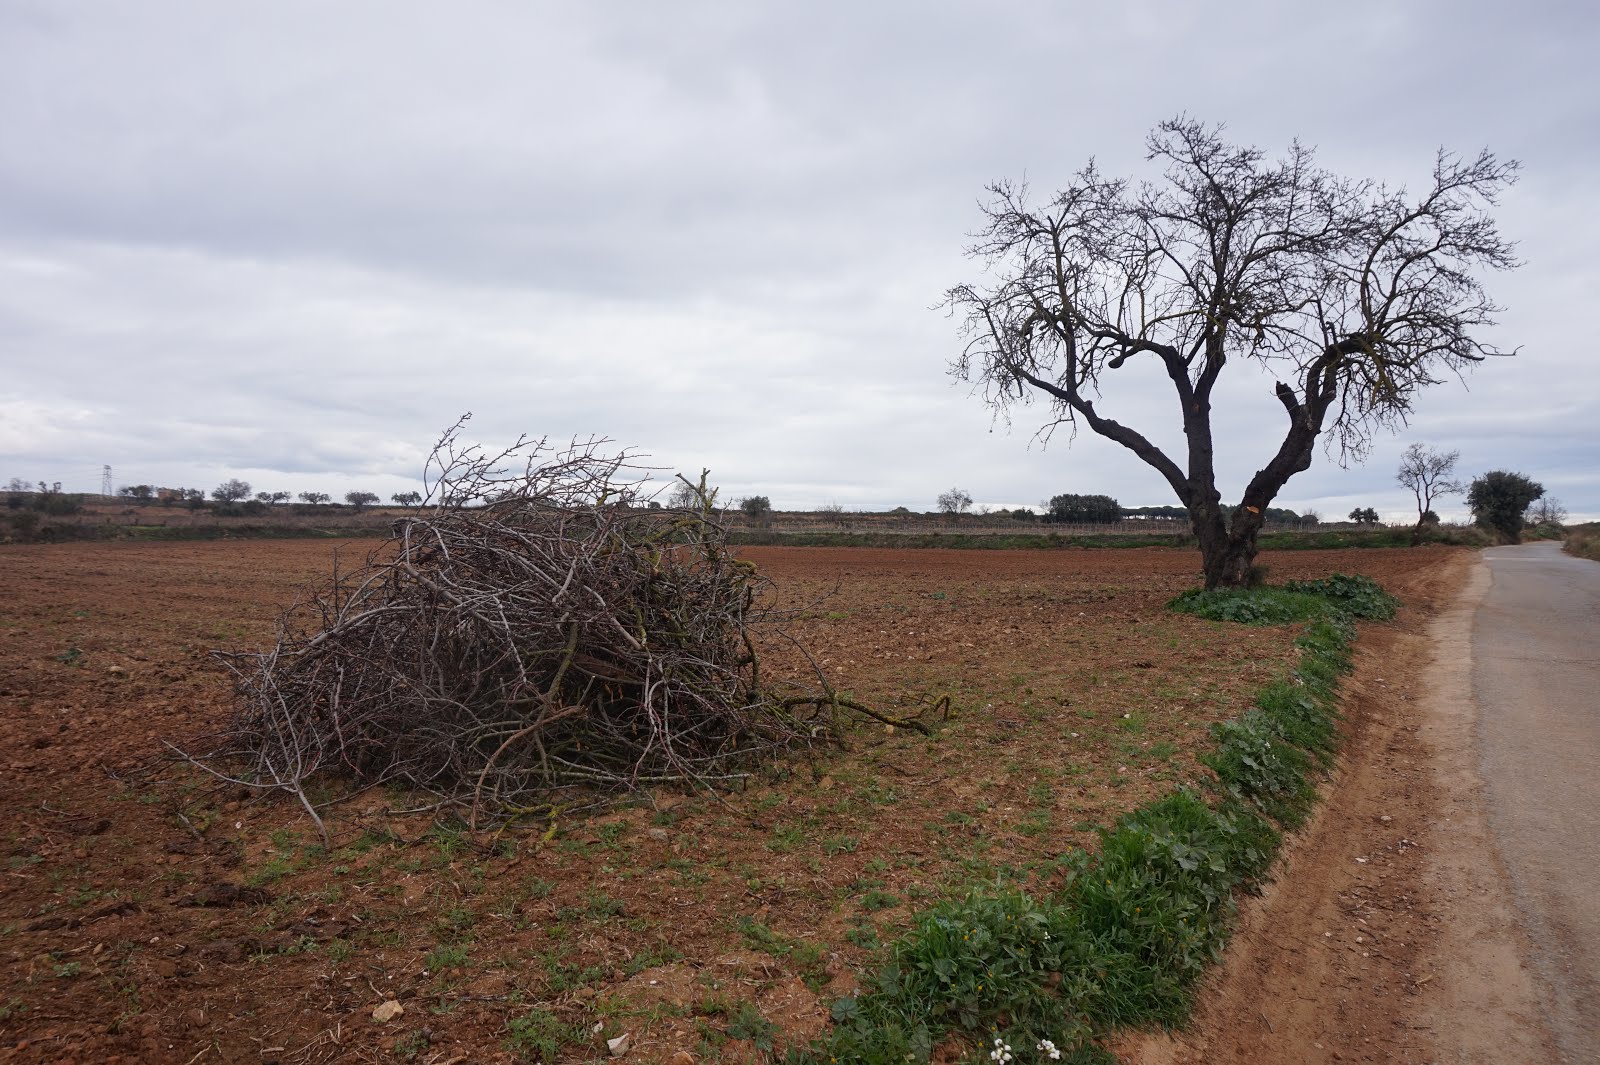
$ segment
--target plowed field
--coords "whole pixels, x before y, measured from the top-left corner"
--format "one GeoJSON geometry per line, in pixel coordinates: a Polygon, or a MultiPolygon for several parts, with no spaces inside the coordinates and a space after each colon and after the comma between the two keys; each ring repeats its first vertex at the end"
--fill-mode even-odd
{"type": "MultiPolygon", "coordinates": [[[[1291,662],[1293,630],[1221,625],[1167,613],[1162,604],[1197,579],[1197,555],[1167,550],[1019,552],[748,548],[744,553],[775,581],[780,602],[799,614],[791,628],[839,688],[894,715],[912,715],[948,693],[953,708],[931,738],[875,726],[853,735],[849,750],[794,757],[724,798],[657,790],[603,810],[536,819],[494,836],[407,812],[407,795],[368,792],[335,809],[329,853],[294,804],[216,788],[192,770],[153,767],[167,741],[181,743],[224,722],[231,695],[207,650],[260,646],[296,590],[327,575],[333,550],[326,541],[68,545],[0,548],[0,787],[6,864],[0,898],[0,1055],[16,1060],[232,1062],[585,1060],[626,1032],[631,1060],[731,1059],[816,1033],[835,998],[917,908],[979,880],[1050,881],[1070,847],[1093,845],[1093,827],[1195,775],[1208,724],[1238,714],[1253,691],[1291,662]],[[392,1000],[404,1011],[380,1023],[373,1008],[392,1000]]],[[[1402,596],[1452,553],[1438,548],[1264,555],[1274,579],[1366,572],[1402,596]]],[[[811,667],[783,643],[767,648],[768,669],[800,673],[811,667]]]]}

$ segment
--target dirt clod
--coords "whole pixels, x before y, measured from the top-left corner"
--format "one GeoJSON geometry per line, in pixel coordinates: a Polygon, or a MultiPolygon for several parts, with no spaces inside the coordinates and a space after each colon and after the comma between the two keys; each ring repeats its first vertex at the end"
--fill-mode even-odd
{"type": "Polygon", "coordinates": [[[217,882],[206,886],[181,901],[179,905],[198,907],[229,907],[241,905],[256,905],[266,902],[270,896],[266,889],[222,882],[217,882]]]}

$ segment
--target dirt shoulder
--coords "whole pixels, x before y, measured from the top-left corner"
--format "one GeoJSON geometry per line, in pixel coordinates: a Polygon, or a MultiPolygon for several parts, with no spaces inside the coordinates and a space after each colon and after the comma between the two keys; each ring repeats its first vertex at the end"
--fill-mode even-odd
{"type": "Polygon", "coordinates": [[[1471,620],[1489,579],[1477,556],[1464,554],[1391,587],[1407,604],[1397,622],[1364,631],[1347,697],[1347,745],[1340,773],[1326,786],[1320,814],[1286,849],[1276,883],[1247,905],[1223,965],[1209,979],[1192,1025],[1181,1034],[1140,1036],[1122,1049],[1125,1061],[1165,1065],[1211,1062],[1549,1062],[1557,1058],[1525,959],[1529,953],[1489,831],[1475,751],[1471,672],[1471,620]]]}

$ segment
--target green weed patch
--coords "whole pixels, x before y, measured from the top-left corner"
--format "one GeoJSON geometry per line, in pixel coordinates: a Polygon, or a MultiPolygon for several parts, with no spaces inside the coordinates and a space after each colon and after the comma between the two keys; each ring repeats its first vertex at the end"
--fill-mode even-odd
{"type": "Polygon", "coordinates": [[[1396,602],[1367,578],[1340,577],[1242,593],[1190,593],[1173,602],[1173,609],[1252,624],[1262,615],[1310,622],[1298,641],[1302,660],[1292,673],[1266,686],[1243,716],[1213,728],[1216,748],[1200,759],[1215,774],[1204,792],[1182,788],[1100,829],[1098,852],[1074,851],[1060,859],[1061,887],[1034,895],[1002,880],[919,914],[912,928],[887,948],[885,962],[855,997],[836,1000],[829,1036],[789,1055],[790,1065],[922,1063],[951,1038],[996,1061],[1098,1063],[1111,1061],[1099,1040],[1116,1026],[1180,1023],[1187,1015],[1198,976],[1221,955],[1236,908],[1236,896],[1261,881],[1278,849],[1281,830],[1301,824],[1316,798],[1312,774],[1329,764],[1337,744],[1338,678],[1349,669],[1354,617],[1392,617],[1396,602]]]}
{"type": "Polygon", "coordinates": [[[1391,620],[1398,606],[1398,600],[1384,591],[1378,583],[1369,577],[1358,575],[1335,574],[1327,578],[1318,580],[1285,582],[1284,589],[1288,594],[1308,594],[1322,597],[1330,601],[1338,612],[1351,617],[1368,620],[1391,620]]]}
{"type": "Polygon", "coordinates": [[[1196,589],[1183,593],[1168,604],[1171,610],[1212,620],[1257,625],[1278,625],[1336,616],[1370,620],[1387,620],[1393,618],[1398,602],[1369,577],[1335,574],[1327,578],[1310,581],[1290,581],[1279,587],[1202,590],[1196,589]]]}
{"type": "Polygon", "coordinates": [[[1277,625],[1309,620],[1327,613],[1328,604],[1322,597],[1278,588],[1191,590],[1175,598],[1169,605],[1172,610],[1212,620],[1254,625],[1277,625]]]}

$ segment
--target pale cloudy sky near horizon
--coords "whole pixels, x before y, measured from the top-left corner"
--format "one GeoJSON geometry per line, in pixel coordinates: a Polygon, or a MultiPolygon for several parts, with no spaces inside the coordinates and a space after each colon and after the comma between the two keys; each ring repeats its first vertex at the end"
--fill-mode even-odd
{"type": "MultiPolygon", "coordinates": [[[[609,436],[671,470],[708,468],[729,495],[768,494],[779,507],[932,508],[937,493],[959,485],[988,505],[1034,504],[1055,492],[1107,492],[1129,505],[1175,503],[1160,477],[1097,437],[1032,441],[1043,408],[1019,410],[1008,432],[945,370],[959,343],[940,294],[977,271],[961,254],[985,182],[1024,175],[1042,192],[1065,182],[1092,155],[1105,171],[1147,177],[1142,140],[1156,122],[1186,111],[1274,154],[1298,136],[1334,171],[1399,183],[1422,181],[1438,146],[1521,159],[1524,175],[1496,215],[1527,265],[1489,282],[1505,312],[1493,339],[1522,352],[1420,396],[1412,424],[1347,470],[1322,453],[1277,502],[1338,517],[1359,504],[1402,519],[1412,504],[1392,474],[1409,441],[1460,450],[1463,475],[1504,467],[1533,476],[1577,516],[1600,519],[1600,377],[1583,322],[1600,297],[1593,176],[1600,171],[1600,15],[1590,3],[1123,3],[743,3],[279,2],[0,0],[0,481],[15,476],[93,492],[107,463],[118,482],[210,486],[236,475],[262,489],[395,492],[414,486],[437,432],[469,409],[478,438],[609,436]]],[[[1236,494],[1281,437],[1281,413],[1264,378],[1233,381],[1218,414],[1224,494],[1236,494]]],[[[1170,443],[1180,437],[1159,379],[1129,376],[1108,390],[1101,409],[1170,443]]]]}

